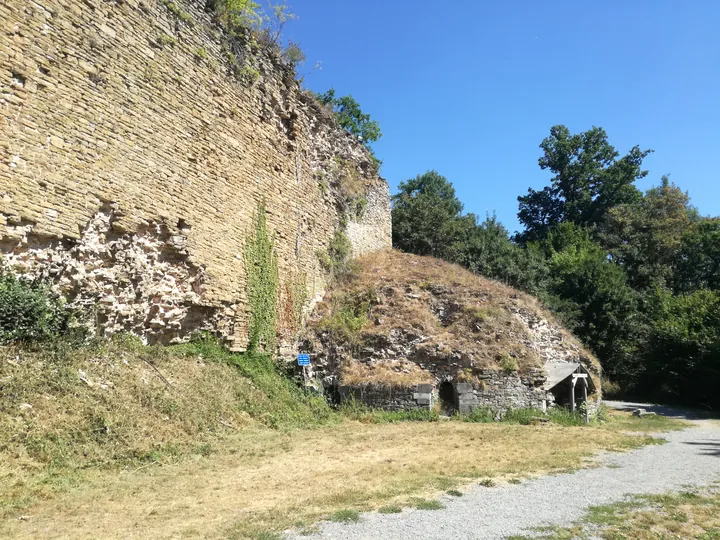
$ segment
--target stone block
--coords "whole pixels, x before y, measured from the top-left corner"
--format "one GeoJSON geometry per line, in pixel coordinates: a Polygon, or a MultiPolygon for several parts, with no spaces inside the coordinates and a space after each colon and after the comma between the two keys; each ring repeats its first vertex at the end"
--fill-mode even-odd
{"type": "Polygon", "coordinates": [[[456,388],[458,394],[462,394],[466,393],[474,391],[473,390],[472,385],[469,383],[457,383],[456,388]]]}
{"type": "Polygon", "coordinates": [[[416,388],[417,392],[422,393],[430,393],[434,390],[434,385],[430,384],[420,384],[416,386],[416,388]]]}

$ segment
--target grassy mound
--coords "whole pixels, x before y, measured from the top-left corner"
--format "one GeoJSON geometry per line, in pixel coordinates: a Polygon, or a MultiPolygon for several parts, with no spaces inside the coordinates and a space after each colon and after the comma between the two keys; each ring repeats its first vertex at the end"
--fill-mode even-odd
{"type": "Polygon", "coordinates": [[[482,370],[514,371],[522,374],[541,367],[548,361],[584,362],[599,386],[599,363],[535,298],[510,287],[474,274],[459,266],[437,259],[388,250],[367,255],[357,259],[354,273],[335,283],[315,312],[308,329],[309,338],[318,337],[325,350],[338,352],[338,373],[343,384],[354,385],[373,384],[402,387],[435,381],[430,366],[445,367],[458,372],[458,381],[474,382],[482,370]]]}
{"type": "Polygon", "coordinates": [[[79,467],[142,461],[168,461],[181,454],[212,452],[212,441],[225,434],[256,425],[285,430],[330,422],[334,417],[323,398],[306,396],[285,374],[279,372],[270,358],[229,353],[211,339],[168,348],[143,346],[135,339],[126,337],[78,348],[61,342],[34,348],[3,347],[0,351],[0,455],[31,467],[47,465],[79,467]]]}

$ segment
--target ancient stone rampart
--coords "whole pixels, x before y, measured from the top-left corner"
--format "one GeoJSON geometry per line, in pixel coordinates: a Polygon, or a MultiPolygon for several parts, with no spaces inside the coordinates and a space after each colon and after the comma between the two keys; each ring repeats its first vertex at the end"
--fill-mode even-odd
{"type": "Polygon", "coordinates": [[[347,232],[356,255],[390,246],[389,193],[365,147],[335,124],[331,114],[300,89],[291,72],[269,56],[259,58],[260,77],[252,83],[238,81],[223,49],[225,37],[198,2],[164,3],[156,0],[6,0],[0,4],[0,250],[18,271],[49,276],[73,301],[92,309],[98,323],[108,331],[131,330],[151,340],[177,341],[198,328],[218,329],[240,349],[244,345],[247,314],[243,249],[259,205],[264,203],[279,259],[281,303],[293,300],[284,295],[302,281],[311,299],[324,291],[326,276],[318,258],[344,220],[341,213],[346,178],[362,183],[363,213],[348,215],[347,232]]]}

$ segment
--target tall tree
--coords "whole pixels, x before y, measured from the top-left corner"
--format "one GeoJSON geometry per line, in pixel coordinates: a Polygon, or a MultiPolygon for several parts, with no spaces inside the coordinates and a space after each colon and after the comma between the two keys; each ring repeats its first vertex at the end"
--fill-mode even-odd
{"type": "Polygon", "coordinates": [[[680,292],[690,292],[704,288],[720,292],[720,218],[701,218],[685,231],[681,239],[673,280],[673,290],[680,292]]]}
{"type": "Polygon", "coordinates": [[[518,197],[519,205],[518,219],[526,229],[517,237],[520,242],[544,239],[552,227],[560,223],[569,222],[583,226],[596,224],[602,221],[609,210],[615,206],[637,201],[642,196],[634,185],[636,180],[645,176],[648,172],[642,170],[642,161],[651,151],[634,147],[622,158],[613,146],[609,144],[606,132],[601,128],[595,127],[583,133],[571,134],[567,127],[558,125],[551,128],[550,136],[543,140],[540,146],[544,154],[539,160],[540,167],[554,173],[551,185],[539,191],[529,189],[527,195],[518,197]]]}
{"type": "Polygon", "coordinates": [[[597,353],[607,373],[613,377],[629,377],[638,370],[633,360],[632,351],[637,332],[641,329],[637,315],[637,295],[628,285],[624,270],[608,258],[607,252],[592,240],[588,229],[576,226],[572,223],[563,223],[551,231],[546,239],[539,244],[548,256],[549,282],[544,296],[547,303],[576,334],[597,353]]]}
{"type": "Polygon", "coordinates": [[[488,215],[484,221],[478,225],[476,218],[472,213],[462,217],[464,221],[463,234],[451,245],[449,257],[452,261],[464,266],[473,272],[533,293],[538,293],[547,275],[547,268],[543,256],[535,251],[522,249],[511,241],[507,230],[494,215],[488,215]]]}
{"type": "Polygon", "coordinates": [[[609,251],[613,259],[626,269],[631,285],[637,289],[646,289],[666,286],[673,275],[673,268],[680,252],[683,235],[697,219],[697,211],[690,205],[689,196],[664,176],[660,186],[651,188],[640,200],[632,204],[623,204],[609,210],[606,219],[601,228],[600,241],[609,251]]]}
{"type": "Polygon", "coordinates": [[[659,400],[693,404],[707,407],[720,408],[720,395],[716,389],[720,379],[720,292],[702,289],[689,294],[672,295],[669,291],[661,291],[653,300],[651,331],[642,345],[644,374],[640,380],[645,394],[659,400]]]}
{"type": "Polygon", "coordinates": [[[401,250],[421,255],[444,257],[453,243],[462,235],[463,228],[467,226],[460,218],[463,206],[457,197],[451,183],[434,170],[399,184],[399,192],[392,197],[393,245],[401,250]]]}

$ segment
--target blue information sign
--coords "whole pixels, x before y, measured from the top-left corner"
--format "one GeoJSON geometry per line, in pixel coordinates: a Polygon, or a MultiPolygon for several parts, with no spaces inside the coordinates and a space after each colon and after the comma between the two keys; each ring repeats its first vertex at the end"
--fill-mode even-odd
{"type": "Polygon", "coordinates": [[[303,366],[309,366],[310,364],[310,358],[309,354],[305,354],[301,353],[302,354],[298,354],[297,361],[298,361],[298,365],[303,366]]]}

